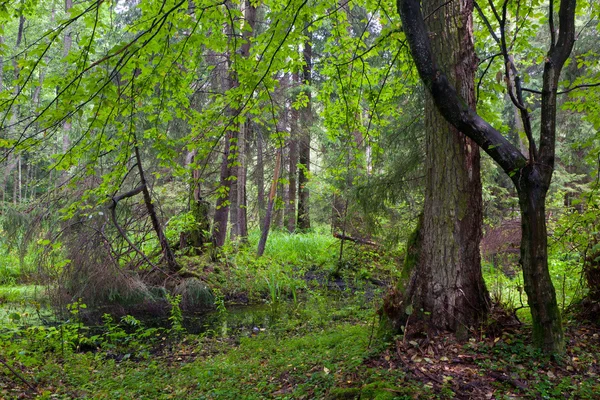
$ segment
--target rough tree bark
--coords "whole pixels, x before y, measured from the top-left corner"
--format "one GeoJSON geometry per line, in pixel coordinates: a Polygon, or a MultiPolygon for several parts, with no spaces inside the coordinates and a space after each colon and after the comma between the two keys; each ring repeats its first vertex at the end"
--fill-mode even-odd
{"type": "Polygon", "coordinates": [[[398,0],[398,7],[404,31],[419,73],[443,117],[459,130],[471,138],[494,159],[511,178],[518,192],[522,224],[521,258],[525,287],[532,315],[534,343],[547,353],[559,353],[564,351],[563,334],[560,314],[553,285],[548,270],[547,235],[545,215],[545,198],[554,170],[556,131],[556,95],[561,70],[570,54],[574,43],[576,0],[560,0],[558,30],[554,25],[553,1],[549,5],[549,23],[551,31],[550,47],[544,62],[539,151],[535,150],[533,138],[529,138],[530,155],[528,159],[500,133],[475,113],[455,89],[439,66],[429,39],[429,32],[424,22],[419,0],[398,0]]]}
{"type": "Polygon", "coordinates": [[[216,247],[220,247],[224,245],[226,239],[229,210],[229,195],[231,188],[231,171],[230,152],[231,142],[235,136],[235,132],[228,130],[225,135],[222,160],[221,162],[219,187],[221,193],[219,193],[216,202],[212,234],[213,242],[216,247]]]}
{"type": "MultiPolygon", "coordinates": [[[[428,96],[425,103],[426,163],[426,181],[424,211],[420,228],[420,246],[418,250],[418,258],[404,292],[402,306],[398,310],[401,315],[396,317],[404,323],[406,319],[406,306],[413,310],[410,320],[417,318],[426,320],[429,329],[454,331],[463,336],[470,327],[482,322],[491,306],[481,271],[479,245],[482,234],[482,206],[479,150],[475,143],[447,122],[437,109],[432,98],[428,96]]],[[[443,0],[427,0],[422,2],[424,14],[429,15],[427,23],[431,36],[431,45],[436,55],[436,60],[468,104],[475,108],[474,78],[477,62],[474,50],[472,26],[472,0],[463,0],[447,3],[443,0]]]]}

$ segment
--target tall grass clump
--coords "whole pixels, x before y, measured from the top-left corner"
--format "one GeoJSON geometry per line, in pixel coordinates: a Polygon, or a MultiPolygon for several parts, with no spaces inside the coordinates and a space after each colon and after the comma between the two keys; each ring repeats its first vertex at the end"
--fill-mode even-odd
{"type": "Polygon", "coordinates": [[[196,278],[188,278],[183,280],[174,288],[173,292],[175,296],[180,296],[180,301],[179,305],[183,311],[192,312],[201,312],[213,308],[215,301],[215,297],[208,287],[203,282],[196,278]]]}
{"type": "Polygon", "coordinates": [[[11,257],[0,256],[0,285],[14,285],[18,283],[21,276],[20,271],[18,265],[18,261],[15,263],[11,257]]]}
{"type": "MultiPolygon", "coordinates": [[[[287,263],[294,266],[303,267],[317,266],[322,267],[335,263],[339,249],[337,245],[337,240],[330,234],[325,234],[316,232],[298,233],[292,234],[275,230],[269,236],[265,251],[265,256],[276,262],[283,263],[287,263]]],[[[251,232],[249,239],[251,243],[257,243],[260,232],[256,230],[251,232]]]]}
{"type": "MultiPolygon", "coordinates": [[[[513,276],[507,276],[506,272],[501,268],[497,268],[490,264],[484,264],[483,269],[484,279],[493,301],[504,306],[509,309],[515,309],[519,310],[519,316],[529,321],[531,317],[529,312],[527,296],[524,290],[524,285],[521,272],[515,267],[518,272],[513,276]]],[[[550,274],[556,291],[557,301],[563,312],[569,309],[571,305],[583,297],[582,266],[572,260],[554,255],[549,261],[550,274]]]]}

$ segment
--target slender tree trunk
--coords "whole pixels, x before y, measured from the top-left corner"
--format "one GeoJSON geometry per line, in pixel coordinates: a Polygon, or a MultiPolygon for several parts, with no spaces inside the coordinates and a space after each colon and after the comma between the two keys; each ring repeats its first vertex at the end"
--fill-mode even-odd
{"type": "Polygon", "coordinates": [[[171,272],[177,272],[180,268],[176,261],[174,254],[163,231],[154,206],[151,196],[148,184],[146,180],[137,140],[134,133],[134,153],[136,158],[136,162],[140,179],[140,186],[141,186],[145,205],[151,220],[153,228],[158,238],[163,254],[163,258],[171,272]]]}
{"type": "Polygon", "coordinates": [[[312,70],[312,44],[311,46],[312,35],[306,30],[307,38],[304,43],[303,54],[304,62],[302,78],[303,84],[307,86],[305,93],[308,98],[308,104],[300,110],[302,129],[302,133],[299,139],[299,164],[298,187],[298,205],[297,228],[302,231],[310,230],[309,195],[309,190],[307,186],[309,180],[310,166],[310,145],[311,137],[310,132],[312,125],[312,108],[311,91],[310,86],[312,82],[311,74],[312,70]]]}
{"type": "MultiPolygon", "coordinates": [[[[64,155],[69,152],[71,145],[70,135],[71,127],[71,122],[69,119],[65,119],[63,126],[63,132],[62,151],[64,155]]],[[[69,55],[72,44],[72,29],[70,25],[65,29],[65,33],[63,45],[63,57],[65,58],[69,55]]],[[[61,172],[60,185],[65,185],[69,178],[67,170],[61,172]]],[[[69,13],[72,6],[72,0],[65,0],[65,12],[69,13]]]]}
{"type": "MultiPolygon", "coordinates": [[[[236,221],[237,227],[237,233],[242,241],[247,241],[248,232],[247,213],[247,198],[246,193],[247,171],[247,158],[248,150],[247,141],[251,126],[251,121],[248,120],[240,126],[237,145],[239,150],[237,173],[237,215],[236,221]]],[[[251,38],[255,36],[256,26],[256,8],[249,0],[245,0],[244,5],[244,17],[246,26],[242,33],[243,42],[240,51],[241,56],[246,59],[250,58],[251,42],[251,38]]]]}
{"type": "MultiPolygon", "coordinates": [[[[285,207],[281,207],[282,204],[286,204],[287,200],[287,191],[285,186],[283,182],[278,182],[277,187],[275,200],[276,202],[273,213],[272,224],[275,227],[279,230],[284,229],[284,217],[285,207]]],[[[280,170],[280,175],[285,175],[285,170],[284,166],[285,164],[285,158],[282,153],[282,158],[280,170]]]]}
{"type": "MultiPolygon", "coordinates": [[[[20,155],[15,155],[14,168],[17,167],[13,180],[13,204],[17,205],[17,193],[19,189],[18,185],[19,177],[20,161],[21,163],[20,155]]],[[[14,48],[18,50],[22,41],[25,22],[26,20],[21,9],[20,13],[17,36],[14,48]]],[[[16,123],[19,119],[19,106],[17,105],[14,109],[10,110],[12,113],[9,123],[11,127],[9,131],[14,131],[16,123]]],[[[12,60],[14,75],[14,79],[18,81],[20,74],[20,69],[16,57],[12,60]]],[[[17,84],[14,89],[14,97],[19,96],[20,88],[17,84]]],[[[6,175],[10,174],[10,169],[8,169],[6,175]]],[[[8,155],[9,161],[12,153],[8,155]]]]}
{"type": "Polygon", "coordinates": [[[20,155],[18,158],[18,203],[21,203],[22,201],[22,158],[20,155]]]}
{"type": "MultiPolygon", "coordinates": [[[[233,242],[237,240],[238,232],[238,213],[239,209],[238,200],[238,179],[240,171],[239,164],[231,167],[232,178],[230,182],[229,201],[229,208],[230,240],[233,242]]],[[[235,145],[238,150],[232,151],[232,156],[238,163],[239,157],[239,151],[238,142],[236,139],[235,145]]],[[[237,134],[237,139],[239,139],[240,130],[237,134]]]]}
{"type": "Polygon", "coordinates": [[[265,249],[268,236],[270,228],[271,219],[273,211],[275,200],[279,175],[281,164],[281,149],[278,149],[275,164],[273,180],[271,186],[267,208],[265,216],[265,220],[264,225],[262,228],[261,237],[258,245],[257,254],[259,257],[263,255],[265,249]]]}
{"type": "Polygon", "coordinates": [[[16,206],[18,198],[17,194],[18,190],[18,165],[20,161],[20,156],[17,156],[17,168],[16,168],[13,180],[13,205],[16,206]]]}
{"type": "Polygon", "coordinates": [[[231,178],[230,153],[230,146],[235,133],[229,130],[225,136],[223,152],[220,171],[220,179],[219,192],[216,203],[212,235],[215,246],[220,247],[224,245],[227,232],[227,226],[229,211],[229,196],[231,185],[230,176],[231,178]]]}
{"type": "MultiPolygon", "coordinates": [[[[244,202],[246,187],[246,176],[245,153],[246,149],[244,131],[244,123],[233,122],[243,111],[242,109],[229,107],[229,123],[232,127],[228,145],[226,151],[228,157],[222,160],[221,187],[226,187],[230,204],[226,207],[230,214],[231,230],[231,239],[235,240],[241,233],[246,233],[241,237],[246,241],[247,233],[246,211],[244,202]],[[239,227],[241,222],[243,226],[239,227]]],[[[256,8],[247,0],[244,3],[245,18],[243,22],[247,25],[243,30],[242,35],[243,41],[240,48],[240,54],[242,58],[248,58],[250,54],[251,38],[254,32],[256,8]]],[[[225,213],[225,207],[220,203],[219,214],[219,225],[215,216],[215,244],[220,247],[224,244],[227,226],[227,215],[220,215],[225,213]]],[[[238,50],[230,47],[228,56],[229,90],[239,86],[239,81],[234,53],[238,50]]],[[[235,34],[234,26],[227,27],[232,38],[235,34]]]]}
{"type": "Polygon", "coordinates": [[[238,234],[241,241],[246,242],[248,235],[247,210],[247,197],[246,193],[247,171],[247,159],[248,149],[247,140],[250,129],[251,123],[250,121],[246,121],[241,130],[238,141],[238,146],[242,149],[240,153],[239,160],[237,186],[237,206],[238,204],[237,220],[238,234]]]}
{"type": "MultiPolygon", "coordinates": [[[[404,294],[404,303],[412,307],[414,317],[426,319],[430,328],[453,331],[464,336],[469,328],[482,321],[489,309],[490,303],[481,272],[479,246],[481,238],[482,211],[479,149],[474,142],[450,125],[438,111],[432,98],[428,96],[425,107],[426,155],[427,162],[424,213],[420,236],[419,258],[404,294]]],[[[448,4],[441,0],[427,0],[422,3],[424,13],[433,16],[427,21],[432,37],[432,46],[437,55],[438,62],[471,107],[475,107],[474,78],[476,63],[472,35],[472,1],[461,0],[448,4]]]]}
{"type": "Polygon", "coordinates": [[[264,143],[261,129],[256,129],[257,156],[257,160],[255,172],[255,176],[257,188],[257,199],[259,222],[259,226],[262,227],[264,226],[264,221],[266,210],[265,194],[264,181],[264,143]]]}
{"type": "MultiPolygon", "coordinates": [[[[3,77],[4,79],[3,73],[0,73],[0,92],[4,90],[4,86],[3,84],[4,82],[3,77]]],[[[4,71],[4,59],[5,58],[0,55],[0,71],[4,71]]],[[[4,36],[0,35],[0,46],[4,46],[4,36]]],[[[4,32],[4,25],[0,25],[0,31],[4,32]]]]}

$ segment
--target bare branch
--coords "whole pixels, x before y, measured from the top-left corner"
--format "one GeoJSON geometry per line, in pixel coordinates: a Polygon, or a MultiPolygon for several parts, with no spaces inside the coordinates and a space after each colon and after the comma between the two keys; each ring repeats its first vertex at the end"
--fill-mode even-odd
{"type": "Polygon", "coordinates": [[[478,1],[474,1],[474,6],[483,22],[486,26],[488,30],[488,31],[492,37],[496,42],[496,43],[500,45],[500,40],[493,29],[489,21],[485,15],[477,2],[478,1]]]}
{"type": "MultiPolygon", "coordinates": [[[[556,93],[558,95],[566,94],[572,91],[594,87],[596,87],[600,86],[600,82],[596,83],[588,84],[583,84],[571,87],[563,90],[556,93]]],[[[526,92],[528,92],[540,95],[542,94],[542,91],[534,89],[526,88],[521,89],[526,92]]]]}
{"type": "Polygon", "coordinates": [[[19,373],[5,362],[4,360],[0,359],[0,363],[6,367],[8,369],[18,378],[24,383],[32,390],[35,392],[37,391],[35,386],[34,386],[20,375],[19,373]]]}
{"type": "Polygon", "coordinates": [[[112,198],[111,200],[112,202],[109,208],[111,216],[111,219],[118,232],[134,251],[140,255],[149,265],[156,269],[158,268],[129,238],[126,233],[123,229],[119,224],[117,220],[116,211],[116,207],[119,201],[128,198],[132,197],[142,192],[144,188],[144,185],[140,185],[134,189],[123,194],[112,198]]]}

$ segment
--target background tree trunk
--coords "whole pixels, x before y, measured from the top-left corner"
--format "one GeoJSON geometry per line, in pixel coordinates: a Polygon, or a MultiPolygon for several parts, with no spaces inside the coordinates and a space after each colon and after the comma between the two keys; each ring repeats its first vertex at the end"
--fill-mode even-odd
{"type": "MultiPolygon", "coordinates": [[[[198,255],[202,253],[204,244],[209,242],[208,232],[210,231],[209,213],[210,207],[209,203],[203,199],[201,195],[200,184],[201,179],[199,168],[194,168],[191,172],[191,179],[189,197],[189,207],[194,220],[194,226],[187,231],[180,233],[180,250],[188,249],[187,252],[194,255],[198,255]]],[[[197,149],[188,153],[186,160],[186,166],[193,163],[197,155],[197,149]]]]}
{"type": "Polygon", "coordinates": [[[273,179],[271,186],[268,202],[267,209],[265,215],[265,221],[263,227],[262,225],[261,237],[258,245],[257,254],[259,257],[263,255],[265,250],[267,240],[270,228],[271,219],[273,211],[275,200],[280,169],[282,156],[281,149],[278,149],[275,163],[273,179]]]}
{"type": "MultiPolygon", "coordinates": [[[[220,172],[219,191],[216,203],[212,235],[214,244],[217,248],[223,246],[226,240],[228,220],[230,208],[230,203],[232,192],[232,177],[234,173],[233,164],[237,158],[237,149],[232,153],[232,144],[236,144],[239,128],[239,124],[233,123],[238,113],[237,109],[228,104],[225,111],[228,118],[225,135],[224,136],[223,155],[220,168],[220,172]]],[[[233,41],[230,41],[228,52],[225,56],[227,61],[227,72],[224,74],[226,83],[224,92],[236,88],[239,84],[237,75],[234,69],[234,58],[233,54],[237,49],[231,48],[233,41]]],[[[236,34],[233,26],[229,25],[226,29],[230,39],[236,34]]],[[[231,3],[228,7],[233,7],[231,3]]]]}
{"type": "Polygon", "coordinates": [[[262,131],[259,127],[256,131],[257,155],[257,159],[255,173],[255,177],[257,189],[257,202],[259,222],[260,227],[264,226],[264,221],[266,210],[265,192],[264,183],[264,142],[262,134],[262,131]]]}
{"type": "Polygon", "coordinates": [[[290,128],[291,126],[290,137],[288,142],[289,154],[289,165],[288,178],[289,182],[288,189],[286,217],[287,223],[286,223],[288,231],[292,234],[296,229],[296,177],[298,173],[297,163],[298,165],[298,147],[296,138],[298,133],[298,110],[296,110],[292,107],[290,111],[291,115],[290,128]]]}
{"type": "Polygon", "coordinates": [[[312,35],[306,31],[307,38],[305,41],[303,50],[304,64],[302,77],[304,86],[306,85],[305,93],[308,98],[308,104],[300,110],[300,117],[302,124],[302,133],[299,139],[299,164],[298,187],[298,205],[297,228],[302,231],[310,230],[309,199],[309,190],[307,186],[310,169],[310,130],[312,126],[312,115],[311,92],[310,86],[312,81],[311,77],[312,67],[312,44],[311,46],[312,35]]]}
{"type": "Polygon", "coordinates": [[[225,136],[220,172],[220,179],[219,184],[220,192],[218,195],[216,202],[212,236],[213,236],[213,241],[216,247],[220,247],[224,245],[226,239],[229,210],[229,195],[231,188],[231,169],[229,157],[230,155],[230,146],[234,136],[234,132],[228,130],[225,136]]]}
{"type": "MultiPolygon", "coordinates": [[[[70,150],[71,146],[70,133],[72,125],[70,119],[66,119],[63,123],[62,151],[64,155],[70,150]]],[[[65,58],[69,55],[72,45],[72,27],[68,26],[65,30],[65,34],[63,44],[63,57],[65,58]]],[[[66,184],[69,178],[69,173],[66,169],[60,173],[60,177],[59,185],[62,186],[66,184]]],[[[65,0],[64,4],[65,8],[65,12],[68,14],[72,8],[73,4],[72,0],[65,0]]]]}
{"type": "Polygon", "coordinates": [[[239,162],[237,180],[237,207],[238,205],[237,219],[238,235],[240,240],[244,242],[247,241],[248,234],[247,211],[247,197],[246,193],[247,173],[247,159],[248,149],[247,140],[250,129],[251,123],[250,121],[246,121],[241,128],[238,140],[238,145],[241,150],[239,157],[239,162]]]}

